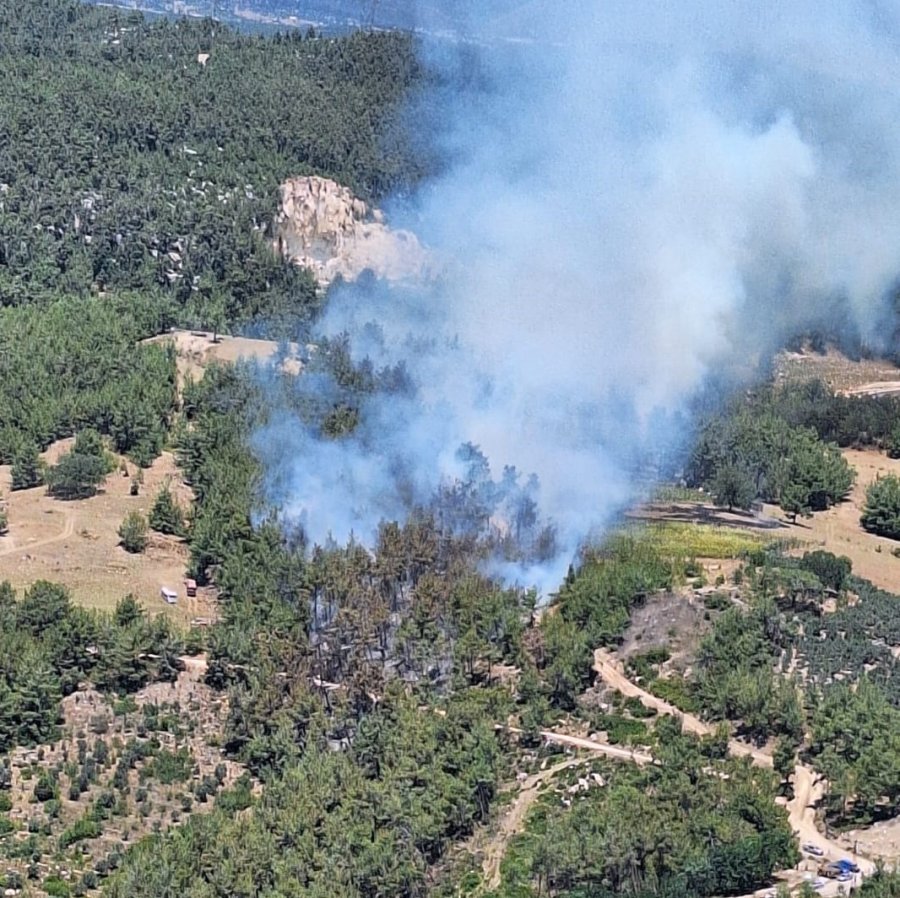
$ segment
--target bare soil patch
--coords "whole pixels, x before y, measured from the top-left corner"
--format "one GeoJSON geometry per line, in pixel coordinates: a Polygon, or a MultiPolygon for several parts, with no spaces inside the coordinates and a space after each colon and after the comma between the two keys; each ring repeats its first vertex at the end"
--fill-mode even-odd
{"type": "MultiPolygon", "coordinates": [[[[194,617],[215,617],[216,599],[213,589],[199,589],[197,598],[187,599],[183,583],[188,562],[188,548],[182,539],[151,533],[147,550],[140,554],[129,554],[119,544],[118,528],[128,512],[136,510],[147,517],[159,490],[167,484],[180,503],[187,509],[193,495],[181,478],[172,453],[164,452],[143,474],[144,482],[137,497],[129,495],[136,467],[128,462],[128,478],[116,470],[108,476],[99,494],[86,500],[64,501],[50,497],[44,487],[10,493],[10,466],[0,466],[0,491],[8,497],[9,533],[0,539],[0,580],[7,580],[19,591],[42,579],[65,584],[77,603],[110,612],[124,595],[132,593],[151,614],[166,613],[185,625],[194,617]],[[159,596],[162,585],[174,589],[180,597],[177,606],[166,605],[159,596]]],[[[74,442],[70,439],[53,444],[42,457],[53,464],[74,442]]]]}
{"type": "Polygon", "coordinates": [[[710,625],[704,618],[705,609],[701,599],[696,596],[692,590],[680,590],[673,592],[659,593],[648,597],[641,605],[633,609],[630,622],[616,655],[624,661],[655,648],[667,648],[670,654],[672,666],[683,667],[684,662],[695,657],[700,641],[710,625]]]}
{"type": "Polygon", "coordinates": [[[865,829],[848,831],[843,835],[849,843],[868,856],[883,859],[888,865],[900,861],[900,817],[896,817],[890,820],[876,823],[865,829]]]}

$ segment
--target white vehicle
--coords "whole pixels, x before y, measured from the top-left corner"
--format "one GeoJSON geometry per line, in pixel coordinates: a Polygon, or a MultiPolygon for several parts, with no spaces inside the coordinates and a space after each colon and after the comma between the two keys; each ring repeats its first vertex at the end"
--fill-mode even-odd
{"type": "Polygon", "coordinates": [[[824,857],[824,850],[813,843],[804,843],[801,847],[804,852],[817,857],[824,857]]]}
{"type": "Polygon", "coordinates": [[[164,586],[160,591],[161,596],[166,603],[172,605],[177,603],[177,593],[176,591],[164,586]]]}

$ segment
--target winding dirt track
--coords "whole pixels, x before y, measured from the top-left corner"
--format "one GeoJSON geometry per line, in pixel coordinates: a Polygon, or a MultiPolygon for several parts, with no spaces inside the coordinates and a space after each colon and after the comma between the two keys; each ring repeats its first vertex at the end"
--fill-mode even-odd
{"type": "Polygon", "coordinates": [[[63,508],[62,511],[64,518],[64,526],[61,532],[52,536],[29,542],[22,545],[13,545],[0,549],[0,556],[5,556],[20,553],[26,553],[32,550],[46,546],[70,538],[74,533],[75,519],[74,512],[67,508],[63,508]]]}
{"type": "Polygon", "coordinates": [[[510,839],[522,830],[526,814],[536,799],[541,785],[563,770],[585,762],[584,758],[569,758],[529,776],[521,783],[519,792],[506,812],[499,822],[498,829],[491,837],[484,849],[483,869],[483,882],[488,891],[495,891],[501,884],[501,863],[510,839]]]}
{"type": "MultiPolygon", "coordinates": [[[[712,734],[715,728],[689,713],[683,712],[674,706],[640,688],[626,677],[620,665],[614,661],[606,650],[599,649],[595,651],[593,669],[607,685],[628,697],[638,698],[645,707],[653,709],[658,713],[673,716],[680,720],[684,731],[700,737],[712,734]]],[[[772,767],[773,763],[771,755],[737,740],[731,739],[728,744],[729,753],[739,757],[748,756],[759,766],[772,767]]]]}
{"type": "MultiPolygon", "coordinates": [[[[836,860],[847,857],[848,851],[837,843],[828,839],[819,831],[815,821],[815,807],[824,795],[825,783],[808,765],[796,764],[793,778],[794,796],[787,805],[789,821],[801,844],[813,843],[823,850],[827,859],[836,860]]],[[[645,706],[663,714],[675,716],[681,720],[683,730],[699,736],[713,732],[713,728],[693,715],[679,711],[675,707],[642,689],[627,678],[619,665],[606,650],[596,650],[594,656],[594,670],[607,685],[627,696],[639,699],[645,706]]],[[[772,755],[732,738],[728,744],[729,752],[735,756],[748,756],[759,766],[772,767],[772,755]]],[[[825,897],[839,895],[841,884],[830,880],[818,893],[825,897]]],[[[856,860],[863,876],[872,875],[876,866],[867,859],[858,856],[856,860]]]]}

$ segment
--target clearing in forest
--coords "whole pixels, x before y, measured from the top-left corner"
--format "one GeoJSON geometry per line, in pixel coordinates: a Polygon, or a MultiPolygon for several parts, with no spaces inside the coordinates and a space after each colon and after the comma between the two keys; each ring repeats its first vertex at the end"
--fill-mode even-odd
{"type": "MultiPolygon", "coordinates": [[[[893,549],[900,549],[900,542],[869,533],[861,527],[860,518],[865,502],[866,488],[879,476],[891,474],[900,476],[900,459],[891,459],[877,449],[843,449],[842,454],[856,474],[856,481],[846,500],[824,511],[790,522],[778,506],[766,504],[759,515],[716,508],[711,503],[680,501],[652,502],[628,512],[628,517],[648,524],[647,531],[664,554],[701,560],[738,558],[745,551],[776,541],[797,543],[794,551],[803,552],[820,548],[851,559],[854,573],[883,589],[900,594],[900,558],[893,555],[893,549]]],[[[730,573],[732,568],[723,566],[719,572],[730,573]]],[[[714,573],[707,564],[707,573],[714,573]]]]}
{"type": "MultiPolygon", "coordinates": [[[[823,512],[818,512],[809,518],[799,518],[796,524],[790,526],[790,535],[804,543],[804,550],[823,548],[837,555],[847,556],[851,560],[855,574],[890,592],[900,593],[900,559],[892,554],[900,545],[897,541],[871,534],[861,527],[860,518],[865,502],[866,489],[876,478],[887,474],[900,475],[900,460],[890,458],[876,450],[862,450],[844,449],[841,453],[856,472],[856,482],[847,500],[823,512]]],[[[773,516],[783,514],[775,506],[766,506],[766,514],[773,516]]]]}
{"type": "Polygon", "coordinates": [[[209,332],[174,330],[148,339],[142,343],[173,344],[176,350],[179,393],[188,379],[199,381],[208,367],[215,363],[233,364],[241,359],[254,360],[265,363],[276,359],[280,351],[284,351],[285,355],[281,362],[282,370],[290,374],[298,374],[302,367],[300,344],[230,336],[209,332]]]}
{"type": "Polygon", "coordinates": [[[876,359],[852,360],[833,347],[829,347],[826,352],[818,353],[812,351],[779,353],[774,362],[774,376],[776,384],[801,382],[816,379],[821,380],[836,392],[867,393],[866,385],[895,381],[900,377],[900,369],[889,361],[876,359]]]}
{"type": "MultiPolygon", "coordinates": [[[[131,592],[150,613],[166,613],[184,624],[196,617],[213,617],[215,606],[214,591],[200,588],[197,598],[187,600],[183,583],[188,562],[188,549],[183,540],[151,532],[146,552],[130,555],[119,544],[118,528],[127,514],[134,510],[147,517],[159,490],[167,484],[183,508],[187,509],[192,494],[183,482],[171,452],[164,452],[143,474],[144,482],[137,497],[129,494],[137,468],[128,461],[128,478],[117,469],[108,475],[98,494],[88,499],[65,501],[50,497],[45,487],[10,492],[10,466],[0,466],[0,492],[7,498],[9,532],[0,539],[0,581],[7,580],[19,591],[42,579],[60,583],[68,587],[75,603],[110,612],[122,597],[131,592]],[[159,596],[162,585],[178,591],[178,604],[168,607],[159,596]]],[[[73,438],[56,442],[41,457],[51,465],[74,444],[73,438]]]]}

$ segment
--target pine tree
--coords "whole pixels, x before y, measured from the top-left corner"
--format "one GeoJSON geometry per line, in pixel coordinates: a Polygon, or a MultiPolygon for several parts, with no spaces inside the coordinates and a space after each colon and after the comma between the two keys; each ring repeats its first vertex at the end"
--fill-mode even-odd
{"type": "Polygon", "coordinates": [[[123,548],[130,553],[141,553],[146,549],[148,541],[148,528],[146,519],[140,513],[132,511],[127,515],[120,526],[118,532],[123,548]]]}
{"type": "Polygon", "coordinates": [[[12,480],[11,485],[11,490],[20,490],[39,486],[43,481],[43,474],[37,446],[30,444],[19,449],[13,457],[11,475],[12,480]]]}
{"type": "Polygon", "coordinates": [[[160,533],[172,535],[184,535],[184,512],[177,503],[168,487],[163,487],[157,496],[149,516],[149,524],[152,529],[160,533]]]}

